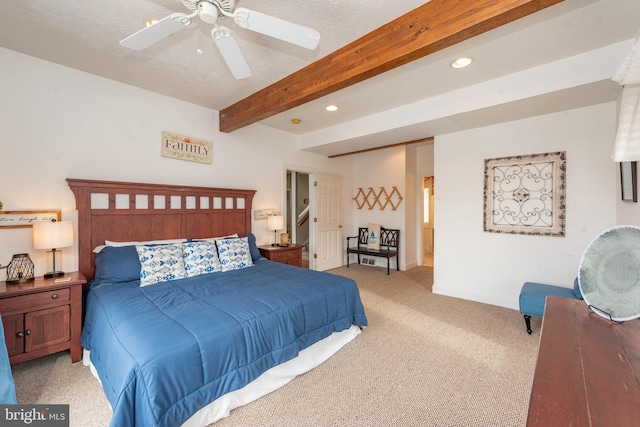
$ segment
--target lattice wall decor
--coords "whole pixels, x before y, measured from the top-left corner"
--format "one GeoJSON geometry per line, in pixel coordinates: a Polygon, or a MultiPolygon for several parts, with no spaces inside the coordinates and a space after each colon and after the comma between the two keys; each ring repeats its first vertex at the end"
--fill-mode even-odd
{"type": "Polygon", "coordinates": [[[353,199],[356,203],[358,209],[362,209],[366,205],[370,211],[377,205],[379,206],[380,210],[384,210],[389,204],[392,210],[396,210],[399,206],[403,198],[396,186],[393,186],[390,193],[383,187],[377,192],[370,186],[366,192],[362,188],[358,188],[357,194],[353,199]]]}
{"type": "Polygon", "coordinates": [[[484,230],[489,232],[519,234],[554,236],[565,236],[565,194],[566,152],[547,153],[491,159],[485,160],[484,210],[484,230]]]}

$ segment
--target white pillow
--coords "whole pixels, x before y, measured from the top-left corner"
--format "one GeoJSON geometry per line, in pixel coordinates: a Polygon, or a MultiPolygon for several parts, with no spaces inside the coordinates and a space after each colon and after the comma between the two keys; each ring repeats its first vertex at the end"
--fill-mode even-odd
{"type": "Polygon", "coordinates": [[[218,252],[218,256],[222,267],[222,271],[227,271],[245,268],[253,265],[247,236],[240,238],[221,239],[216,241],[218,252]]]}
{"type": "Polygon", "coordinates": [[[182,243],[187,241],[187,239],[167,239],[163,240],[141,241],[120,242],[116,241],[112,241],[106,240],[105,243],[106,246],[117,246],[115,247],[124,246],[136,246],[160,244],[182,243]]]}
{"type": "Polygon", "coordinates": [[[186,242],[188,239],[168,239],[164,240],[140,241],[121,241],[123,242],[116,241],[112,241],[106,240],[104,245],[97,246],[93,251],[95,253],[99,253],[104,247],[109,246],[117,247],[128,246],[139,246],[157,244],[162,244],[179,243],[186,242]]]}
{"type": "Polygon", "coordinates": [[[137,245],[136,248],[141,266],[140,277],[140,286],[145,286],[166,281],[179,279],[187,277],[184,265],[182,243],[169,244],[152,246],[143,246],[137,245]]]}
{"type": "Polygon", "coordinates": [[[210,241],[190,241],[182,244],[185,269],[187,277],[192,277],[197,275],[222,271],[222,267],[219,260],[215,243],[210,241]]]}
{"type": "Polygon", "coordinates": [[[217,241],[222,239],[237,238],[239,237],[237,233],[236,233],[229,235],[225,236],[215,237],[199,239],[193,239],[196,241],[202,241],[217,242],[217,241]]]}

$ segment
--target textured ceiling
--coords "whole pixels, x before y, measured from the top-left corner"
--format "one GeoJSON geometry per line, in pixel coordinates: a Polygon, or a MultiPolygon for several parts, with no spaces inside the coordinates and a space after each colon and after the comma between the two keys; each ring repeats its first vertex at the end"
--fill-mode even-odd
{"type": "MultiPolygon", "coordinates": [[[[120,40],[142,28],[146,19],[163,17],[175,12],[188,12],[179,0],[109,0],[101,2],[82,0],[49,1],[41,0],[3,0],[0,4],[0,46],[50,61],[214,109],[220,110],[275,82],[420,5],[424,1],[410,0],[390,3],[382,0],[319,0],[266,2],[255,0],[239,0],[238,5],[317,29],[322,36],[317,50],[310,51],[242,29],[228,22],[253,72],[253,77],[243,80],[234,80],[209,37],[210,26],[195,19],[191,26],[142,51],[132,51],[119,45],[120,40]]],[[[303,147],[305,138],[360,118],[431,98],[438,97],[500,77],[633,38],[640,27],[640,0],[567,0],[557,5],[346,89],[262,121],[264,125],[272,126],[298,135],[303,147]],[[460,54],[471,55],[476,61],[465,70],[452,70],[448,64],[460,54]],[[323,106],[330,102],[340,105],[340,110],[333,114],[324,113],[323,106]],[[295,116],[303,122],[293,127],[291,121],[295,116]]],[[[457,116],[431,126],[418,126],[382,131],[361,141],[348,136],[331,138],[308,150],[328,155],[428,136],[454,129],[450,123],[467,121],[474,126],[495,122],[508,111],[511,119],[519,117],[511,108],[504,108],[473,113],[468,117],[457,116]]],[[[548,98],[518,104],[540,114],[558,109],[560,105],[582,105],[579,101],[597,103],[615,97],[618,89],[615,85],[588,85],[565,93],[565,98],[553,94],[548,98]]]]}
{"type": "Polygon", "coordinates": [[[316,29],[322,34],[318,49],[312,51],[242,29],[230,22],[225,22],[232,30],[253,72],[253,77],[236,81],[227,69],[210,36],[211,26],[195,18],[190,26],[142,51],[132,51],[119,45],[119,41],[142,28],[149,17],[159,19],[176,12],[190,12],[179,0],[111,0],[99,1],[77,0],[52,1],[48,0],[1,0],[0,5],[0,46],[74,68],[219,110],[290,74],[423,3],[419,0],[404,0],[390,10],[386,1],[376,0],[343,1],[311,0],[300,1],[282,0],[267,2],[256,0],[240,0],[237,5],[258,11],[316,29]],[[196,53],[199,45],[204,54],[196,53]]]}
{"type": "Polygon", "coordinates": [[[476,84],[633,38],[640,27],[640,0],[602,0],[598,1],[568,0],[559,4],[441,51],[402,67],[388,72],[347,89],[266,120],[262,122],[294,133],[302,134],[381,111],[381,105],[389,109],[437,96],[476,84]],[[474,57],[474,63],[466,69],[456,70],[449,67],[452,61],[462,55],[474,57]],[[317,113],[327,104],[341,105],[341,114],[333,116],[317,113]],[[290,117],[305,117],[304,126],[291,126],[290,117]]]}

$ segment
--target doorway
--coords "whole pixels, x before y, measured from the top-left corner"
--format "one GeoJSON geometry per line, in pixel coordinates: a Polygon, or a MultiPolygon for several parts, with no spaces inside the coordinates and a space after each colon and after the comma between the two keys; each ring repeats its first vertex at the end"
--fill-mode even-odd
{"type": "Polygon", "coordinates": [[[427,266],[434,267],[434,254],[435,250],[434,231],[434,176],[429,177],[423,177],[422,182],[422,197],[423,201],[422,206],[422,216],[423,220],[422,227],[422,265],[427,266]]]}
{"type": "Polygon", "coordinates": [[[302,266],[309,269],[309,235],[310,231],[309,222],[310,207],[309,192],[309,173],[287,170],[286,175],[286,230],[292,243],[303,245],[302,258],[302,266]]]}

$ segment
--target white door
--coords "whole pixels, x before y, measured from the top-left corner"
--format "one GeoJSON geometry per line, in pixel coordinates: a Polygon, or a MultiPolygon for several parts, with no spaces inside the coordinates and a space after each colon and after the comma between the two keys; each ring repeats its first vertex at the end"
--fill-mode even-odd
{"type": "Polygon", "coordinates": [[[315,174],[313,178],[313,185],[315,197],[315,211],[312,225],[315,229],[312,260],[311,265],[313,269],[320,271],[341,267],[343,263],[342,255],[343,249],[340,198],[341,200],[341,184],[340,177],[326,174],[315,174]]]}

